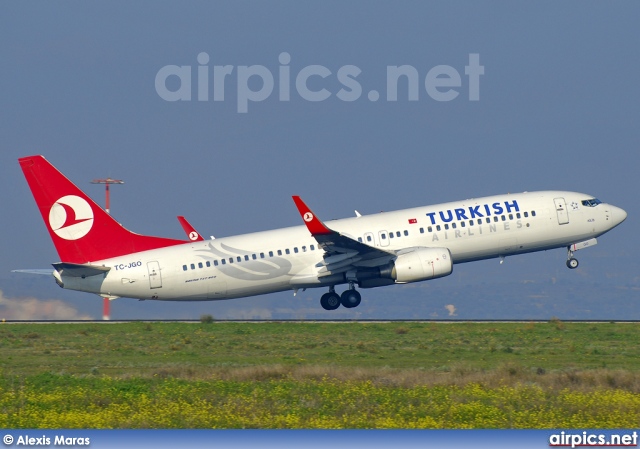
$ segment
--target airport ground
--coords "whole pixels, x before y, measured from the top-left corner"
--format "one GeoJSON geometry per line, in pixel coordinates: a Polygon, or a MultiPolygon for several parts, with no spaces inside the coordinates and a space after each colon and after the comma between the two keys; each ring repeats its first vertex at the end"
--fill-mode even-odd
{"type": "Polygon", "coordinates": [[[633,428],[640,426],[640,326],[636,323],[567,323],[556,320],[540,323],[343,322],[339,323],[283,322],[239,323],[203,320],[197,323],[134,322],[130,323],[0,323],[0,426],[7,428],[561,428],[633,428]]]}

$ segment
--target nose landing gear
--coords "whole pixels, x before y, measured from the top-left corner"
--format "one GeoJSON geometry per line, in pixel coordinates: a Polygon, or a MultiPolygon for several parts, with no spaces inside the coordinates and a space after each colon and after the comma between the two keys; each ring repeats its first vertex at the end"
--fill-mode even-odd
{"type": "Polygon", "coordinates": [[[578,267],[579,263],[577,259],[573,257],[574,252],[571,249],[571,247],[567,247],[567,260],[566,264],[569,269],[574,269],[578,267]]]}

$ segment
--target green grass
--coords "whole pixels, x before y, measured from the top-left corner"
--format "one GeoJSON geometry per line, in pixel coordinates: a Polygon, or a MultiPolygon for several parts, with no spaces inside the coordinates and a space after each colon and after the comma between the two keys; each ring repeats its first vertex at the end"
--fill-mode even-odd
{"type": "Polygon", "coordinates": [[[634,323],[564,323],[556,320],[546,323],[216,323],[154,323],[0,324],[0,427],[196,427],[381,428],[404,427],[458,428],[473,427],[637,427],[640,423],[640,326],[634,323]]]}
{"type": "Polygon", "coordinates": [[[319,366],[434,370],[446,371],[461,365],[473,370],[490,370],[508,362],[529,369],[557,370],[602,368],[636,370],[640,367],[640,326],[629,323],[564,323],[556,321],[547,323],[318,323],[192,323],[58,324],[1,324],[0,329],[1,369],[3,373],[23,375],[44,372],[87,374],[98,372],[112,376],[153,375],[159,369],[180,366],[197,370],[215,367],[239,367],[268,365],[299,366],[319,366]]]}

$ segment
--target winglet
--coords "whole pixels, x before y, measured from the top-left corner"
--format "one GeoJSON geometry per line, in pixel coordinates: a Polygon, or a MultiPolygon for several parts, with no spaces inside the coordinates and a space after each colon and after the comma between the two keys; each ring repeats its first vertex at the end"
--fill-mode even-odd
{"type": "Polygon", "coordinates": [[[292,197],[305,224],[310,232],[313,236],[333,234],[335,232],[328,228],[324,224],[310,209],[303,201],[299,196],[292,196],[292,197]]]}
{"type": "Polygon", "coordinates": [[[177,218],[184,230],[188,237],[192,241],[203,241],[204,239],[186,219],[184,216],[178,216],[177,218]]]}

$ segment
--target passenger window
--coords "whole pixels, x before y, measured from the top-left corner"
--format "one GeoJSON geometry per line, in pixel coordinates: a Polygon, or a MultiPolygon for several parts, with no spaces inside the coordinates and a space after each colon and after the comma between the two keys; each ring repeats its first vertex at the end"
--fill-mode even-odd
{"type": "Polygon", "coordinates": [[[244,256],[245,261],[249,261],[249,256],[247,255],[244,256]]]}
{"type": "Polygon", "coordinates": [[[463,226],[463,229],[466,225],[466,224],[463,220],[460,224],[462,228],[463,226]]]}
{"type": "Polygon", "coordinates": [[[489,217],[488,216],[485,220],[487,224],[490,224],[491,221],[489,217]]]}
{"type": "Polygon", "coordinates": [[[273,253],[274,255],[273,251],[269,251],[269,257],[273,257],[273,253]]]}
{"type": "Polygon", "coordinates": [[[203,268],[203,266],[202,262],[199,262],[198,264],[198,268],[203,268]]]}
{"type": "Polygon", "coordinates": [[[277,250],[278,257],[279,256],[283,255],[282,254],[282,251],[281,250],[277,250]]]}
{"type": "Polygon", "coordinates": [[[509,220],[513,220],[513,214],[509,214],[509,220]]]}
{"type": "Polygon", "coordinates": [[[408,236],[409,234],[407,230],[405,230],[404,233],[405,236],[408,236]]]}
{"type": "Polygon", "coordinates": [[[233,262],[233,258],[231,258],[233,257],[229,258],[229,263],[232,264],[233,262]]]}
{"type": "Polygon", "coordinates": [[[536,212],[534,211],[531,212],[532,217],[535,217],[536,216],[536,212]]]}
{"type": "Polygon", "coordinates": [[[241,262],[242,260],[240,256],[237,256],[237,262],[241,262]]]}
{"type": "Polygon", "coordinates": [[[502,221],[506,221],[506,216],[504,215],[501,216],[502,220],[502,221]]]}
{"type": "Polygon", "coordinates": [[[290,250],[288,249],[289,248],[285,249],[285,254],[289,255],[290,254],[290,250]]]}
{"type": "Polygon", "coordinates": [[[392,239],[390,238],[394,238],[394,233],[392,232],[389,233],[389,238],[392,239]]]}
{"type": "Polygon", "coordinates": [[[439,225],[437,225],[436,228],[437,231],[440,231],[441,230],[441,226],[439,225]]]}
{"type": "Polygon", "coordinates": [[[517,219],[520,219],[521,218],[521,214],[519,213],[517,213],[516,216],[517,219]]]}
{"type": "Polygon", "coordinates": [[[498,222],[499,220],[498,216],[494,216],[494,222],[498,222]]]}
{"type": "Polygon", "coordinates": [[[311,245],[310,246],[311,251],[314,251],[315,250],[315,246],[313,244],[311,245]]]}
{"type": "Polygon", "coordinates": [[[367,241],[370,242],[372,241],[372,237],[371,236],[367,236],[367,241]]]}
{"type": "Polygon", "coordinates": [[[455,222],[453,223],[452,224],[452,228],[455,229],[457,228],[455,227],[457,227],[455,222]]]}
{"type": "Polygon", "coordinates": [[[474,226],[474,221],[472,220],[469,221],[469,226],[474,226]]]}
{"type": "Polygon", "coordinates": [[[304,252],[308,251],[307,250],[306,246],[302,246],[302,251],[304,252]]]}
{"type": "Polygon", "coordinates": [[[226,263],[226,259],[222,259],[221,261],[222,265],[225,265],[226,263]]]}
{"type": "Polygon", "coordinates": [[[263,259],[265,258],[265,255],[262,251],[260,254],[260,258],[263,259]]]}
{"type": "Polygon", "coordinates": [[[528,212],[524,212],[524,217],[527,218],[528,218],[529,215],[528,212]]]}
{"type": "Polygon", "coordinates": [[[187,265],[183,265],[183,271],[187,271],[188,267],[187,269],[187,265]]]}
{"type": "Polygon", "coordinates": [[[427,229],[427,230],[429,233],[433,232],[433,229],[430,225],[427,229]]]}
{"type": "Polygon", "coordinates": [[[444,225],[445,230],[448,230],[449,229],[449,225],[447,224],[444,225]]]}
{"type": "Polygon", "coordinates": [[[296,253],[298,253],[298,248],[296,247],[294,247],[294,253],[298,254],[296,253]]]}
{"type": "Polygon", "coordinates": [[[361,244],[363,241],[361,237],[358,237],[358,240],[361,244]]]}
{"type": "Polygon", "coordinates": [[[401,233],[398,231],[397,230],[396,235],[397,237],[401,237],[401,233]]]}
{"type": "Polygon", "coordinates": [[[206,267],[211,267],[211,265],[210,261],[206,261],[206,267]]]}
{"type": "Polygon", "coordinates": [[[384,240],[386,240],[386,234],[384,233],[381,234],[381,239],[384,240]]]}
{"type": "Polygon", "coordinates": [[[257,255],[255,254],[256,253],[252,254],[252,259],[255,260],[257,259],[257,255]]]}
{"type": "Polygon", "coordinates": [[[420,233],[424,233],[424,228],[421,227],[420,229],[420,233]]]}
{"type": "Polygon", "coordinates": [[[195,270],[195,264],[190,264],[191,269],[194,270],[195,270]]]}
{"type": "Polygon", "coordinates": [[[218,266],[218,260],[214,260],[214,266],[218,266]]]}

